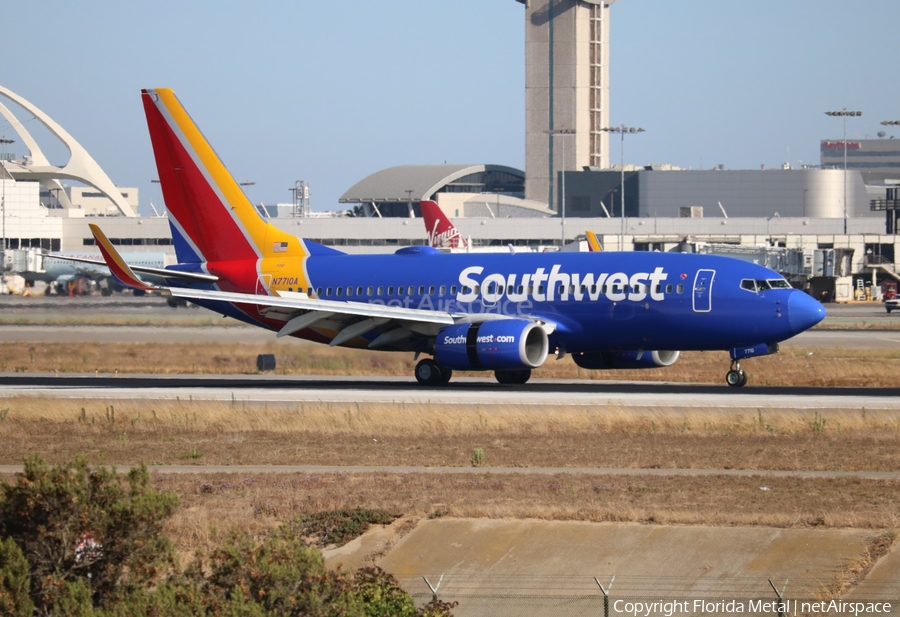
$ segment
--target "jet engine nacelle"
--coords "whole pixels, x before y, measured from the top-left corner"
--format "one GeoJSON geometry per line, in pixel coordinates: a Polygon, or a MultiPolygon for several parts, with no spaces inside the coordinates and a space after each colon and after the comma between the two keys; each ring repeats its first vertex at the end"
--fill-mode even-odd
{"type": "Polygon", "coordinates": [[[628,351],[611,351],[580,353],[573,354],[573,359],[579,367],[587,369],[633,369],[666,367],[672,365],[679,357],[680,351],[646,351],[630,350],[628,351]]]}
{"type": "Polygon", "coordinates": [[[529,369],[542,366],[548,354],[549,346],[547,334],[541,326],[532,321],[517,319],[503,319],[474,323],[464,323],[442,328],[436,337],[434,359],[443,368],[466,370],[529,369]]]}

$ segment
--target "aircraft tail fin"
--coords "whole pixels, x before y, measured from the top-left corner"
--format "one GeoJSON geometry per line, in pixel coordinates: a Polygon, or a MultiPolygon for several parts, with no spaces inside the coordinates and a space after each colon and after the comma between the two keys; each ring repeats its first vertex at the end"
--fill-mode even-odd
{"type": "Polygon", "coordinates": [[[162,190],[171,223],[177,256],[182,263],[252,260],[273,256],[284,257],[305,257],[309,254],[304,242],[264,221],[184,108],[171,89],[142,89],[142,98],[162,190]]]}
{"type": "Polygon", "coordinates": [[[602,247],[597,236],[595,232],[589,230],[586,231],[586,235],[588,246],[588,252],[602,252],[602,247]]]}
{"type": "Polygon", "coordinates": [[[436,202],[429,200],[420,201],[420,207],[430,245],[435,248],[465,248],[468,244],[453,224],[440,208],[436,202]]]}

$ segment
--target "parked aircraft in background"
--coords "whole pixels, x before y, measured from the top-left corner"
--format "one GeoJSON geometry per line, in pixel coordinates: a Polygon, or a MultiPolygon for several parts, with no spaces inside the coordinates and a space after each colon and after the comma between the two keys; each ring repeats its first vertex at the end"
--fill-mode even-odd
{"type": "Polygon", "coordinates": [[[595,232],[588,230],[586,233],[586,239],[588,247],[588,252],[602,252],[602,247],[597,236],[595,232]]]}
{"type": "MultiPolygon", "coordinates": [[[[28,286],[33,286],[35,282],[43,282],[54,288],[57,293],[64,294],[80,280],[97,283],[102,293],[107,296],[116,287],[121,288],[112,276],[100,253],[78,252],[61,252],[46,254],[40,249],[7,249],[4,258],[5,270],[23,278],[28,286]]],[[[130,252],[125,254],[126,263],[136,267],[144,266],[161,269],[174,261],[174,254],[162,252],[130,252]]]]}
{"type": "MultiPolygon", "coordinates": [[[[519,247],[510,244],[505,247],[501,246],[485,246],[474,248],[461,234],[450,219],[446,216],[437,203],[431,200],[424,200],[419,203],[430,247],[447,252],[495,253],[540,252],[557,251],[561,249],[555,246],[519,247]]],[[[576,241],[566,245],[561,251],[576,251],[580,249],[580,242],[577,238],[576,241]]],[[[599,244],[594,233],[589,231],[588,243],[592,235],[598,251],[599,244]]],[[[594,250],[589,244],[589,250],[594,250]]]]}
{"type": "Polygon", "coordinates": [[[429,245],[434,248],[464,249],[468,247],[468,243],[455,226],[440,208],[436,202],[429,200],[422,200],[419,205],[428,236],[429,245]]]}
{"type": "Polygon", "coordinates": [[[778,343],[810,328],[824,318],[824,308],[804,292],[793,289],[779,273],[757,265],[725,257],[655,252],[584,253],[568,252],[505,254],[477,253],[442,253],[430,247],[408,247],[391,254],[350,255],[288,234],[262,219],[170,89],[143,90],[143,103],[179,263],[162,270],[130,268],[96,225],[90,225],[110,269],[123,283],[137,289],[158,289],[172,297],[188,299],[209,309],[276,332],[332,345],[427,354],[415,367],[416,380],[425,385],[446,384],[454,370],[491,370],[500,383],[522,383],[553,354],[560,359],[570,354],[578,366],[588,369],[665,367],[675,362],[681,350],[726,350],[732,361],[725,380],[731,386],[743,386],[748,378],[740,366],[741,359],[778,352],[778,343]],[[135,271],[164,276],[166,285],[149,285],[135,271]]]}

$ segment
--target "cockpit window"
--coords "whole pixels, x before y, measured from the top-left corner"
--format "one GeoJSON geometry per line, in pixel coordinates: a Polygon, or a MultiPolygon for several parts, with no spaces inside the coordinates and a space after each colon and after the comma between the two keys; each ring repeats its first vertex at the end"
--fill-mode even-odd
{"type": "Polygon", "coordinates": [[[740,284],[742,289],[757,293],[771,289],[776,289],[791,288],[790,284],[784,279],[755,280],[751,279],[743,279],[740,284]]]}

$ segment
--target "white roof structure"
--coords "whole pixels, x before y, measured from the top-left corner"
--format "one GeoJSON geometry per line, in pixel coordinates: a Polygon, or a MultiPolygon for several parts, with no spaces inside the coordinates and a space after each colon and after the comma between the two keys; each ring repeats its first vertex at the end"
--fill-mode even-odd
{"type": "MultiPolygon", "coordinates": [[[[22,161],[1,161],[3,168],[12,179],[38,181],[52,189],[62,188],[58,181],[62,179],[75,180],[92,186],[108,197],[115,205],[124,217],[134,217],[138,215],[122,196],[119,190],[98,164],[76,140],[46,114],[28,101],[4,87],[0,86],[0,95],[14,102],[32,115],[66,146],[71,154],[69,160],[62,168],[51,164],[33,137],[10,110],[0,101],[0,113],[12,126],[30,152],[30,156],[22,161]]],[[[60,191],[58,195],[64,195],[64,191],[60,191]]],[[[64,207],[72,207],[68,202],[64,207]]]]}

